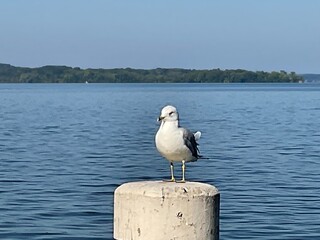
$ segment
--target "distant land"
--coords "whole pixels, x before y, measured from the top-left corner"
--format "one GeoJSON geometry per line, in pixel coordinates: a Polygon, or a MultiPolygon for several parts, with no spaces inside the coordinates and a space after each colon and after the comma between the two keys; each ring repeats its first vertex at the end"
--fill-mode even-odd
{"type": "Polygon", "coordinates": [[[304,82],[309,83],[320,83],[320,74],[302,74],[303,78],[304,78],[304,82]]]}
{"type": "Polygon", "coordinates": [[[66,66],[46,66],[35,68],[17,67],[7,64],[0,64],[0,83],[83,83],[87,82],[90,83],[290,83],[315,82],[320,81],[320,74],[310,74],[300,75],[293,72],[280,71],[278,72],[274,71],[270,72],[258,71],[254,72],[240,69],[232,70],[223,70],[219,69],[203,70],[172,68],[160,68],[147,70],[141,69],[124,68],[108,69],[86,69],[74,68],[66,66]]]}

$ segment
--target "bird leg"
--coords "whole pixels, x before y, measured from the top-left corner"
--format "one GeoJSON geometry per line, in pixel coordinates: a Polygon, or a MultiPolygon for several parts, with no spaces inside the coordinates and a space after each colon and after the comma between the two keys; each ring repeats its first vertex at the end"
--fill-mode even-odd
{"type": "Polygon", "coordinates": [[[170,162],[170,166],[171,178],[170,180],[166,180],[164,181],[171,182],[175,182],[174,173],[174,167],[173,162],[170,162]]]}
{"type": "Polygon", "coordinates": [[[175,181],[174,174],[174,167],[173,162],[170,162],[170,166],[171,176],[171,180],[170,181],[174,182],[175,181]]]}
{"type": "Polygon", "coordinates": [[[185,161],[183,159],[182,164],[182,178],[181,182],[185,182],[185,167],[186,169],[185,165],[185,161]]]}
{"type": "Polygon", "coordinates": [[[182,180],[177,182],[181,183],[185,183],[186,182],[185,179],[185,167],[186,169],[185,164],[185,160],[183,160],[182,163],[182,180]]]}

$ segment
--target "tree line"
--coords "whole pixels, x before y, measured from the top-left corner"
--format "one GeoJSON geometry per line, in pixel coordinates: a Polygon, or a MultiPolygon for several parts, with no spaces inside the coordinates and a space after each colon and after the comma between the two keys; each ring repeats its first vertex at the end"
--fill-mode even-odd
{"type": "Polygon", "coordinates": [[[298,75],[294,72],[278,71],[267,72],[263,71],[249,71],[240,69],[232,70],[211,69],[209,70],[182,69],[178,68],[160,68],[147,70],[127,68],[107,69],[83,69],[64,66],[46,66],[35,68],[17,67],[7,64],[0,64],[0,83],[82,83],[86,82],[93,83],[289,83],[304,82],[303,76],[298,75]]]}

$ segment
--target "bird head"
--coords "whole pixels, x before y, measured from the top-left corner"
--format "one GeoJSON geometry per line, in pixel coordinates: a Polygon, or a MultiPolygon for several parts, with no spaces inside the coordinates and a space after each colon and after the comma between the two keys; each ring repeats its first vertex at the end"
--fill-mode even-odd
{"type": "Polygon", "coordinates": [[[158,119],[158,121],[176,121],[180,118],[179,117],[177,110],[174,106],[168,105],[164,107],[161,111],[161,113],[158,119]]]}

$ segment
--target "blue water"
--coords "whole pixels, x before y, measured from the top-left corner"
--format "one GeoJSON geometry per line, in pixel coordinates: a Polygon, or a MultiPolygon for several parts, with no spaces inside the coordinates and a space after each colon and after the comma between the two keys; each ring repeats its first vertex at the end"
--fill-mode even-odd
{"type": "MultiPolygon", "coordinates": [[[[168,103],[175,104],[180,113],[181,125],[203,133],[199,147],[202,154],[209,158],[187,165],[187,180],[214,184],[221,191],[221,217],[220,222],[221,240],[242,239],[320,239],[320,85],[304,84],[251,84],[245,85],[193,84],[120,84],[116,85],[110,84],[0,84],[0,239],[18,240],[23,239],[112,239],[113,217],[113,190],[122,183],[131,181],[167,179],[170,174],[168,162],[161,158],[154,148],[154,135],[158,127],[156,120],[161,108],[168,103]]],[[[180,167],[176,166],[176,176],[181,176],[180,167]]]]}

